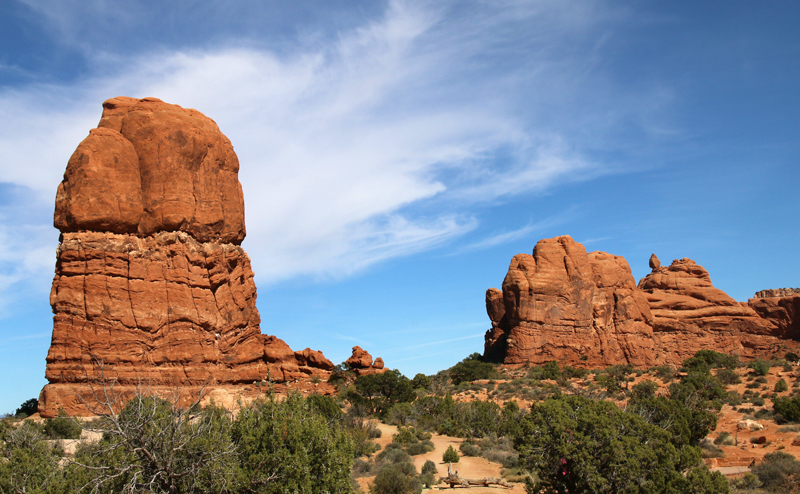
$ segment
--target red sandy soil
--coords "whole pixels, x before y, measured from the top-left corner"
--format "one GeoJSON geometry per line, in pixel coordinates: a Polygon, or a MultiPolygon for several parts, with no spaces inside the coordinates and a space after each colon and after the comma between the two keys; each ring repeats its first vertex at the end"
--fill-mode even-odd
{"type": "MultiPolygon", "coordinates": [[[[431,460],[436,464],[439,477],[446,477],[448,464],[442,463],[442,457],[447,448],[452,445],[457,452],[464,439],[437,434],[433,434],[431,440],[435,447],[434,451],[422,455],[412,456],[418,472],[420,471],[426,460],[431,460]]],[[[494,463],[479,457],[468,457],[462,456],[458,463],[453,464],[453,469],[459,472],[462,477],[472,479],[478,479],[488,477],[501,477],[500,471],[502,467],[499,463],[494,463]]],[[[455,489],[462,490],[469,494],[496,494],[503,492],[514,494],[525,493],[524,484],[514,484],[514,488],[510,489],[498,485],[486,487],[473,486],[469,488],[455,487],[455,489]]],[[[397,432],[397,427],[379,423],[377,424],[383,435],[375,440],[381,447],[381,451],[388,444],[392,442],[392,435],[397,432]]],[[[375,477],[362,477],[357,480],[364,493],[369,492],[369,485],[375,477]]],[[[429,489],[423,489],[423,492],[428,492],[451,488],[446,484],[441,484],[429,489]]]]}

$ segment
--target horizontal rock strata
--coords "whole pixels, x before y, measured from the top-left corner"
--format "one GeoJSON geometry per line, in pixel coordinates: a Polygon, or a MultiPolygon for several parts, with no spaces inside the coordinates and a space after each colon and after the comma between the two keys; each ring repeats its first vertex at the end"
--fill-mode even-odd
{"type": "Polygon", "coordinates": [[[292,382],[331,371],[334,365],[317,350],[292,351],[280,338],[261,334],[254,277],[248,256],[240,246],[245,234],[243,193],[238,180],[239,163],[230,141],[221,133],[214,122],[197,111],[166,104],[154,98],[137,99],[120,97],[106,101],[98,129],[93,129],[71,157],[57,193],[54,225],[62,231],[50,300],[54,314],[53,340],[47,356],[46,385],[40,396],[40,413],[46,417],[56,415],[61,407],[71,414],[89,413],[97,393],[110,386],[129,395],[142,387],[199,389],[259,382],[292,382]]]}
{"type": "Polygon", "coordinates": [[[513,364],[526,362],[539,364],[552,360],[583,367],[594,367],[625,363],[640,367],[663,363],[678,364],[702,349],[711,349],[748,358],[765,357],[800,346],[796,340],[800,294],[783,294],[779,297],[751,299],[749,304],[739,303],[712,285],[708,272],[690,259],[677,260],[665,268],[654,254],[649,261],[652,272],[636,285],[629,266],[624,258],[601,252],[587,253],[583,246],[567,236],[538,241],[532,255],[520,254],[513,258],[501,290],[490,288],[486,294],[486,307],[493,326],[486,334],[484,357],[490,360],[513,364]]]}

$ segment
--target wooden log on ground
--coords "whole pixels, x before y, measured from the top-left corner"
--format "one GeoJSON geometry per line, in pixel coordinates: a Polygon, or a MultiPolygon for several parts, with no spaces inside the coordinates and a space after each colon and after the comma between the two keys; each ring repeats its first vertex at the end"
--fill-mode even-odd
{"type": "Polygon", "coordinates": [[[472,486],[480,486],[499,485],[508,488],[514,487],[508,482],[501,478],[468,479],[461,477],[458,473],[453,471],[451,462],[448,468],[448,476],[439,478],[444,483],[449,484],[450,488],[455,488],[456,485],[468,488],[472,486]]]}

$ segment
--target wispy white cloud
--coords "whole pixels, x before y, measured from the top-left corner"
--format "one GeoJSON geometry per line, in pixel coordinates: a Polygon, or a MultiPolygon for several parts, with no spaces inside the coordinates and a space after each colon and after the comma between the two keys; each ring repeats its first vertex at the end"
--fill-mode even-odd
{"type": "MultiPolygon", "coordinates": [[[[348,275],[383,260],[435,248],[481,226],[476,206],[604,173],[604,165],[586,158],[577,125],[592,121],[603,130],[636,111],[629,94],[613,118],[606,112],[618,95],[607,94],[610,103],[589,107],[575,95],[590,88],[593,80],[589,74],[596,54],[582,48],[596,44],[609,17],[601,15],[597,2],[566,6],[558,1],[508,1],[503,8],[479,2],[455,5],[396,0],[389,3],[383,16],[337,36],[273,50],[254,43],[230,43],[214,49],[164,50],[127,57],[89,50],[95,70],[74,83],[24,86],[0,92],[0,147],[6,156],[0,167],[0,181],[29,187],[49,203],[71,151],[98,121],[101,100],[117,95],[152,96],[201,111],[215,119],[234,144],[242,164],[240,176],[245,192],[248,235],[245,246],[252,257],[259,285],[296,276],[335,277],[348,275]]],[[[103,1],[85,4],[83,14],[53,18],[66,41],[88,18],[109,16],[103,1]]],[[[535,230],[536,224],[483,241],[486,247],[535,230]]],[[[136,16],[129,8],[119,15],[136,16]]]]}

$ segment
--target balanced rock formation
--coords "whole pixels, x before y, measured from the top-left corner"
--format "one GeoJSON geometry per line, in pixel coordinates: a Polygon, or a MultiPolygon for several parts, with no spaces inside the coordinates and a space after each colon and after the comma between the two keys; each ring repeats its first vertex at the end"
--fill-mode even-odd
{"type": "Polygon", "coordinates": [[[567,235],[538,242],[531,255],[519,254],[513,258],[501,290],[489,289],[486,295],[487,310],[493,326],[486,336],[485,355],[488,359],[510,363],[530,362],[537,364],[551,360],[580,363],[585,366],[601,366],[623,363],[645,366],[655,362],[650,310],[643,293],[637,290],[630,268],[624,258],[601,252],[587,253],[584,247],[567,235]]]}
{"type": "Polygon", "coordinates": [[[723,353],[736,354],[745,357],[769,356],[774,350],[779,336],[773,324],[759,316],[750,306],[738,302],[721,290],[714,287],[707,271],[689,258],[674,260],[670,266],[656,268],[639,282],[638,287],[645,293],[653,315],[653,327],[657,345],[664,361],[677,363],[691,356],[700,349],[712,349],[723,353]]]}
{"type": "Polygon", "coordinates": [[[752,298],[749,305],[738,302],[713,286],[707,271],[690,259],[675,260],[669,267],[662,266],[654,253],[649,262],[652,272],[636,285],[629,266],[624,258],[601,252],[586,253],[584,247],[567,236],[538,241],[532,255],[520,254],[513,258],[501,289],[490,288],[486,294],[486,307],[493,326],[486,334],[484,357],[489,360],[513,364],[527,362],[538,364],[551,360],[584,368],[626,363],[641,367],[660,363],[677,364],[704,348],[739,355],[744,358],[767,357],[790,348],[800,348],[800,343],[790,338],[797,333],[797,315],[800,311],[800,293],[752,298]]]}
{"type": "Polygon", "coordinates": [[[789,338],[800,341],[800,288],[783,288],[758,291],[753,298],[749,299],[748,304],[760,316],[773,324],[780,336],[784,338],[789,338]]]}
{"type": "Polygon", "coordinates": [[[362,375],[379,374],[385,372],[384,361],[379,357],[373,362],[373,357],[359,346],[354,346],[352,349],[352,354],[345,362],[348,368],[356,373],[356,375],[362,375]]]}
{"type": "Polygon", "coordinates": [[[132,390],[139,386],[170,387],[234,385],[267,379],[276,382],[292,381],[333,370],[333,364],[317,351],[294,352],[275,336],[262,335],[250,260],[240,245],[245,236],[244,201],[238,177],[239,163],[230,141],[221,133],[215,122],[197,111],[165,103],[155,98],[139,99],[120,97],[106,101],[100,123],[73,153],[57,193],[54,225],[62,232],[50,300],[55,315],[52,342],[47,357],[46,377],[50,383],[43,388],[39,403],[41,416],[53,417],[61,407],[71,414],[87,413],[94,391],[113,382],[117,390],[132,390]]]}

